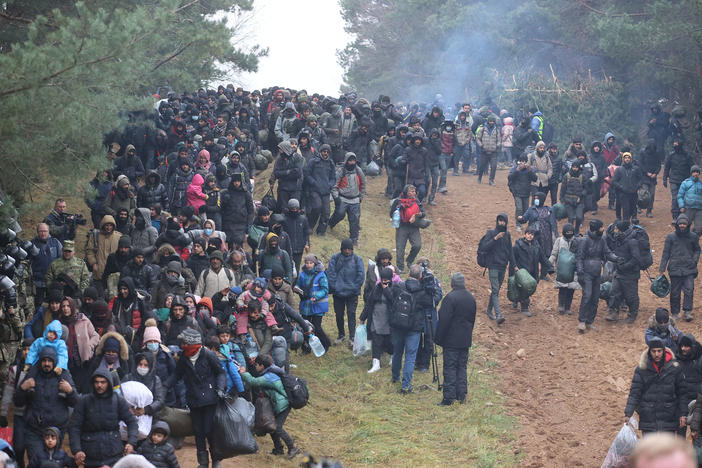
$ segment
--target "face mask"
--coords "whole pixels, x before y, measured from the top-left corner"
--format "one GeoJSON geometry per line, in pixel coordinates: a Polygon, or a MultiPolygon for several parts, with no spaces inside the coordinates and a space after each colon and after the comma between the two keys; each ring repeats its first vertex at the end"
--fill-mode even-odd
{"type": "Polygon", "coordinates": [[[105,354],[104,357],[104,359],[107,363],[111,365],[116,363],[118,359],[118,355],[114,354],[105,354]]]}
{"type": "Polygon", "coordinates": [[[140,217],[135,220],[135,225],[137,229],[144,229],[146,224],[144,219],[140,217]]]}
{"type": "Polygon", "coordinates": [[[497,231],[500,232],[505,232],[507,228],[507,226],[505,225],[499,225],[499,223],[496,227],[497,231]]]}
{"type": "Polygon", "coordinates": [[[540,207],[540,201],[539,199],[535,199],[534,201],[534,205],[538,207],[539,205],[540,207]]]}
{"type": "Polygon", "coordinates": [[[150,369],[148,368],[141,367],[137,367],[136,371],[140,376],[144,376],[148,374],[150,369]]]}
{"type": "Polygon", "coordinates": [[[156,352],[159,350],[159,343],[155,342],[147,343],[147,345],[146,346],[148,350],[155,353],[156,352]]]}
{"type": "Polygon", "coordinates": [[[213,230],[209,228],[205,228],[207,229],[204,229],[204,231],[207,236],[211,236],[213,234],[213,230]]]}
{"type": "Polygon", "coordinates": [[[574,237],[574,233],[565,233],[564,235],[565,239],[569,240],[574,237]]]}

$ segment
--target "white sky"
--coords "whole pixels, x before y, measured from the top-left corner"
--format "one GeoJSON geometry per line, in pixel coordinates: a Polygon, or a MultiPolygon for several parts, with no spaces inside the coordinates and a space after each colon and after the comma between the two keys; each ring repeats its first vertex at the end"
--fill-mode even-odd
{"type": "Polygon", "coordinates": [[[250,33],[250,43],[269,48],[269,55],[260,60],[258,73],[246,73],[236,79],[245,89],[250,90],[279,85],[296,89],[306,89],[310,94],[316,92],[329,95],[337,95],[343,80],[343,70],[337,62],[336,51],[345,47],[350,38],[343,28],[343,22],[337,0],[255,0],[254,5],[253,18],[247,28],[250,33]]]}

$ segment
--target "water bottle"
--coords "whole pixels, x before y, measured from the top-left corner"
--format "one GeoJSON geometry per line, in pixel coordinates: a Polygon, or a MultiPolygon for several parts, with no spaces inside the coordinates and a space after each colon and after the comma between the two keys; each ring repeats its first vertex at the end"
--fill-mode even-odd
{"type": "Polygon", "coordinates": [[[401,218],[399,206],[393,213],[392,220],[391,224],[393,228],[397,228],[396,229],[400,227],[401,218]]]}
{"type": "Polygon", "coordinates": [[[257,344],[255,343],[250,335],[247,335],[246,351],[248,355],[250,358],[254,358],[258,356],[259,352],[259,350],[257,344]]]}
{"type": "Polygon", "coordinates": [[[316,357],[320,357],[325,354],[325,351],[324,347],[321,342],[320,339],[313,334],[312,333],[309,337],[309,343],[312,350],[316,357]]]}

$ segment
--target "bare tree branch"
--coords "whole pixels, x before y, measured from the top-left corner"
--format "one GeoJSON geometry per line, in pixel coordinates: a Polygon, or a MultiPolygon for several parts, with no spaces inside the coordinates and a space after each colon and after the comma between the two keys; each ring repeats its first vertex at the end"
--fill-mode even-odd
{"type": "Polygon", "coordinates": [[[183,52],[191,45],[195,42],[193,41],[192,41],[185,45],[169,56],[165,58],[158,63],[152,68],[152,72],[159,68],[161,66],[173,59],[179,55],[183,52]]]}

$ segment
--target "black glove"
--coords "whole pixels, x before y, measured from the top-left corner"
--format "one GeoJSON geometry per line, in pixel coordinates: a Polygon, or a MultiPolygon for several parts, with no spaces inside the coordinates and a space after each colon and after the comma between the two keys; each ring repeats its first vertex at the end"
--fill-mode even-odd
{"type": "Polygon", "coordinates": [[[1,426],[3,428],[8,427],[8,421],[6,416],[0,416],[0,428],[1,426]]]}

